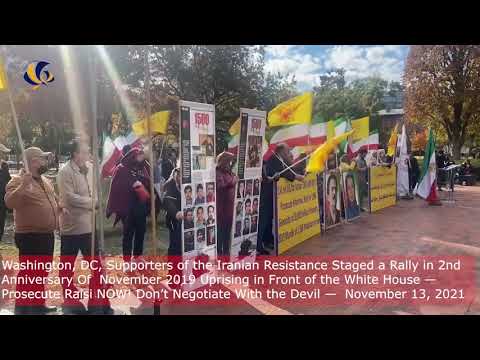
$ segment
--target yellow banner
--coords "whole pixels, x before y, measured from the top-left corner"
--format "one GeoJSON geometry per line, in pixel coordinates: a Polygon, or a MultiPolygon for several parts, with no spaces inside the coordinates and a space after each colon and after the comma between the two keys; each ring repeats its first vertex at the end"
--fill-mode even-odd
{"type": "Polygon", "coordinates": [[[277,188],[276,205],[276,224],[278,244],[278,254],[285,252],[290,248],[312,237],[320,234],[320,217],[318,200],[317,179],[317,175],[312,173],[306,176],[303,182],[297,181],[291,182],[282,178],[276,183],[277,188]]]}
{"type": "Polygon", "coordinates": [[[8,89],[7,88],[7,79],[5,67],[4,67],[2,59],[0,57],[0,91],[8,89]]]}
{"type": "Polygon", "coordinates": [[[380,166],[370,168],[370,206],[371,212],[374,212],[384,208],[392,206],[396,204],[396,166],[392,164],[391,168],[380,166]]]}

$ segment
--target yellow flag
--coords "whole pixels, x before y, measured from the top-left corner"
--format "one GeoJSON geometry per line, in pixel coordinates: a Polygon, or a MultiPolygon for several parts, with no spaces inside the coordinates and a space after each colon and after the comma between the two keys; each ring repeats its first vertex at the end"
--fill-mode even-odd
{"type": "Polygon", "coordinates": [[[238,118],[232,125],[229,130],[229,134],[232,136],[236,135],[240,133],[240,118],[238,118]]]}
{"type": "Polygon", "coordinates": [[[271,127],[298,124],[305,124],[310,123],[312,118],[313,96],[313,92],[307,92],[301,95],[300,95],[278,105],[268,113],[268,125],[271,127]]]}
{"type": "Polygon", "coordinates": [[[389,141],[387,155],[390,156],[395,156],[396,147],[397,143],[398,135],[398,125],[397,123],[392,131],[389,141]]]}
{"type": "MultiPolygon", "coordinates": [[[[150,120],[150,126],[152,134],[167,134],[168,123],[170,114],[170,111],[162,111],[151,115],[150,120]]],[[[134,122],[132,125],[132,129],[137,136],[143,136],[148,134],[148,125],[145,119],[134,122]]]]}
{"type": "Polygon", "coordinates": [[[0,91],[8,89],[7,88],[7,80],[6,71],[1,58],[0,59],[0,91]]]}
{"type": "Polygon", "coordinates": [[[352,130],[330,139],[316,149],[312,154],[308,162],[306,169],[307,172],[320,172],[324,170],[324,166],[329,154],[333,152],[337,146],[356,131],[352,129],[352,130]]]}
{"type": "Polygon", "coordinates": [[[352,139],[353,142],[356,142],[360,140],[365,139],[369,137],[369,117],[363,117],[363,118],[352,120],[351,123],[352,129],[355,129],[356,131],[352,139]]]}

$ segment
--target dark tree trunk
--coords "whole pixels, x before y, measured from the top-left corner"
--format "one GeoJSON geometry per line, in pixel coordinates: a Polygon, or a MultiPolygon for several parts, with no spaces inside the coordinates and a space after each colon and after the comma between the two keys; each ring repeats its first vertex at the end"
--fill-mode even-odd
{"type": "Polygon", "coordinates": [[[452,143],[453,156],[454,160],[460,160],[461,154],[461,149],[463,144],[461,143],[460,139],[455,139],[452,143]]]}

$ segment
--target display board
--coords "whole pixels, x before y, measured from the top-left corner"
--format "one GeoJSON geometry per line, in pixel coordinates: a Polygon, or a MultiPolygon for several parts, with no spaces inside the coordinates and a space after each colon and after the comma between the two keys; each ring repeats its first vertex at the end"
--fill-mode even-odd
{"type": "Polygon", "coordinates": [[[296,180],[292,182],[282,178],[275,184],[275,239],[279,255],[294,246],[314,236],[320,235],[321,231],[320,222],[317,175],[312,173],[306,176],[302,182],[296,180]]]}
{"type": "Polygon", "coordinates": [[[257,238],[259,221],[260,198],[262,171],[263,140],[265,135],[266,117],[266,112],[255,110],[242,108],[240,111],[240,132],[239,145],[237,155],[237,174],[239,178],[235,191],[235,198],[233,220],[231,235],[231,239],[230,256],[232,261],[248,257],[254,257],[256,253],[257,238]]]}
{"type": "Polygon", "coordinates": [[[369,189],[370,211],[373,212],[392,206],[396,204],[396,165],[389,166],[391,167],[383,166],[378,166],[369,168],[369,189]]]}

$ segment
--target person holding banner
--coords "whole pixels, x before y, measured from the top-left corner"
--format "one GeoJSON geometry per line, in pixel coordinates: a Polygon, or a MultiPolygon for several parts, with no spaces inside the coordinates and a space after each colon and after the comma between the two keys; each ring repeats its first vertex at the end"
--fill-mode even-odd
{"type": "Polygon", "coordinates": [[[120,220],[123,225],[123,241],[122,239],[124,261],[130,261],[134,257],[140,257],[143,253],[144,238],[146,231],[146,219],[150,211],[150,194],[149,190],[150,174],[149,167],[145,159],[144,151],[138,148],[132,148],[122,159],[120,163],[115,170],[112,180],[110,192],[107,205],[106,214],[108,219],[112,214],[116,214],[114,225],[120,220]]]}
{"type": "Polygon", "coordinates": [[[216,178],[217,220],[217,253],[221,256],[229,256],[230,245],[231,229],[233,219],[233,210],[235,198],[235,188],[239,178],[232,172],[232,167],[234,159],[234,154],[225,151],[217,156],[216,178]]]}
{"type": "Polygon", "coordinates": [[[257,252],[261,255],[269,255],[269,253],[265,248],[266,244],[273,248],[274,237],[272,232],[273,222],[273,207],[274,197],[273,190],[274,182],[279,180],[282,177],[290,181],[298,180],[303,182],[304,176],[296,174],[292,169],[286,170],[291,163],[292,157],[288,145],[282,143],[277,145],[275,151],[270,159],[263,165],[262,183],[260,195],[260,203],[262,204],[259,216],[260,216],[257,243],[257,252]]]}
{"type": "MultiPolygon", "coordinates": [[[[52,264],[54,248],[54,231],[58,229],[58,215],[61,210],[58,204],[54,188],[50,181],[43,175],[48,169],[47,165],[50,153],[43,152],[40,148],[30,147],[24,151],[25,164],[28,171],[22,169],[19,175],[14,175],[6,186],[5,203],[7,207],[14,210],[15,238],[15,243],[19,250],[19,261],[21,266],[27,270],[18,271],[17,278],[25,278],[31,281],[26,284],[22,282],[17,284],[16,291],[28,293],[33,291],[43,293],[45,289],[45,281],[49,273],[43,269],[52,264]],[[28,264],[34,262],[45,265],[32,270],[28,268],[28,264]],[[34,280],[40,278],[44,279],[39,283],[34,280]]],[[[38,315],[56,311],[56,307],[47,307],[44,297],[32,299],[16,298],[15,307],[15,314],[26,315],[38,315]]]]}

